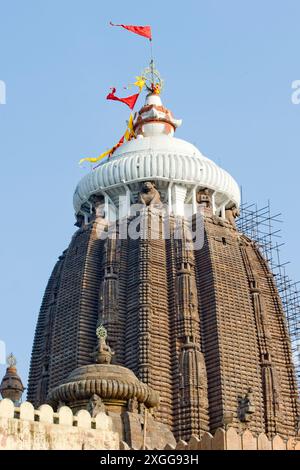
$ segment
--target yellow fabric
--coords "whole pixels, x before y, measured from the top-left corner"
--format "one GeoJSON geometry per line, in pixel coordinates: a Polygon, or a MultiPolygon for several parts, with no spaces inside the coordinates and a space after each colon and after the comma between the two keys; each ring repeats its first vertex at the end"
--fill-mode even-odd
{"type": "Polygon", "coordinates": [[[128,129],[133,130],[133,115],[131,112],[128,122],[128,129]]]}
{"type": "Polygon", "coordinates": [[[144,77],[140,76],[137,76],[136,78],[136,82],[133,84],[136,86],[140,89],[140,93],[142,91],[144,87],[146,82],[145,81],[144,77]]]}
{"type": "Polygon", "coordinates": [[[84,158],[79,161],[79,164],[81,164],[85,161],[92,162],[90,163],[95,163],[104,158],[108,155],[113,151],[114,147],[109,150],[101,154],[99,157],[95,158],[84,158]]]}
{"type": "Polygon", "coordinates": [[[125,140],[128,141],[130,140],[130,136],[131,132],[127,129],[124,135],[125,140]]]}
{"type": "MultiPolygon", "coordinates": [[[[119,143],[113,147],[109,150],[101,154],[99,157],[95,158],[84,158],[79,161],[79,165],[86,161],[93,163],[95,163],[101,160],[110,154],[111,154],[119,147],[119,143]]],[[[125,132],[124,137],[127,141],[131,140],[135,135],[134,136],[133,125],[133,114],[131,113],[128,121],[127,128],[125,132]]]]}
{"type": "Polygon", "coordinates": [[[124,137],[127,141],[132,140],[130,139],[134,137],[133,124],[133,114],[131,114],[128,121],[127,129],[124,135],[124,137]]]}

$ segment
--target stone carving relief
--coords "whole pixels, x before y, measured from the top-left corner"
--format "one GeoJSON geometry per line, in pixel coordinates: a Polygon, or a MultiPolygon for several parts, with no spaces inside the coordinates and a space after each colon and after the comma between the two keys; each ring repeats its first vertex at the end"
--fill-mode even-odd
{"type": "Polygon", "coordinates": [[[233,208],[227,209],[226,208],[225,215],[226,219],[236,230],[236,218],[239,217],[240,213],[240,210],[235,206],[231,207],[233,208]]]}
{"type": "Polygon", "coordinates": [[[93,205],[93,209],[96,218],[105,218],[105,204],[104,197],[100,195],[97,196],[95,195],[90,198],[90,201],[93,205]]]}
{"type": "Polygon", "coordinates": [[[199,205],[206,208],[212,208],[212,200],[210,191],[207,189],[203,189],[199,191],[198,191],[196,195],[196,200],[199,205]]]}
{"type": "Polygon", "coordinates": [[[148,206],[154,206],[152,205],[160,206],[161,204],[161,200],[160,195],[153,182],[149,181],[147,181],[143,183],[141,190],[139,194],[139,203],[148,206]]]}
{"type": "Polygon", "coordinates": [[[251,421],[252,416],[255,411],[255,407],[253,401],[253,392],[252,388],[249,388],[247,393],[243,396],[239,396],[238,399],[238,416],[241,422],[247,422],[251,421]]]}
{"type": "Polygon", "coordinates": [[[98,395],[94,394],[91,398],[87,406],[87,410],[91,415],[92,418],[95,418],[99,413],[103,412],[105,413],[106,411],[105,406],[102,400],[98,395]]]}

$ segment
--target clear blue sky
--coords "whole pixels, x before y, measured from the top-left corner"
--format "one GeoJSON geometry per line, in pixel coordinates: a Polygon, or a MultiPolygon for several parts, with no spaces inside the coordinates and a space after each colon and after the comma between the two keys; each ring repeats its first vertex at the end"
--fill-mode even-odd
{"type": "MultiPolygon", "coordinates": [[[[263,204],[270,198],[275,211],[283,212],[285,246],[284,257],[292,261],[288,272],[296,279],[300,279],[299,226],[299,189],[300,107],[291,103],[291,82],[300,78],[299,57],[300,0],[273,1],[269,0],[198,0],[150,2],[137,2],[84,0],[0,0],[0,77],[7,85],[7,105],[0,105],[1,202],[2,206],[0,241],[1,258],[0,269],[0,337],[17,356],[21,375],[26,383],[31,349],[36,321],[45,286],[56,259],[67,246],[74,230],[72,197],[76,182],[89,170],[78,167],[78,160],[83,156],[94,156],[105,150],[121,136],[128,113],[126,107],[104,100],[108,89],[113,85],[120,89],[134,78],[148,63],[149,51],[147,40],[120,29],[107,26],[110,21],[134,24],[152,24],[156,62],[166,83],[163,100],[176,116],[185,120],[177,135],[196,144],[202,152],[229,171],[242,186],[248,200],[263,204]]],[[[6,370],[2,364],[0,375],[6,370]]]]}

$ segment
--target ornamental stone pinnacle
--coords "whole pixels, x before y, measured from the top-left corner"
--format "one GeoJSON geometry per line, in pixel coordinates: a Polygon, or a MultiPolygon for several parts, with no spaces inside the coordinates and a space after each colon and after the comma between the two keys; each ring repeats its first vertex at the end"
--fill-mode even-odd
{"type": "Polygon", "coordinates": [[[7,362],[6,360],[8,367],[10,367],[11,368],[16,366],[17,365],[17,361],[15,355],[14,357],[13,353],[10,353],[7,357],[7,362]]]}
{"type": "Polygon", "coordinates": [[[11,353],[7,358],[7,367],[5,376],[4,376],[0,385],[0,392],[3,398],[7,398],[13,401],[15,405],[19,406],[20,400],[21,402],[22,395],[25,389],[23,385],[22,381],[18,374],[16,367],[17,361],[14,355],[11,353]]]}
{"type": "Polygon", "coordinates": [[[106,344],[107,335],[107,331],[103,325],[102,324],[97,327],[96,331],[96,335],[98,339],[98,343],[93,354],[92,353],[92,357],[94,357],[95,362],[99,364],[110,364],[114,355],[114,353],[107,343],[106,344]]]}

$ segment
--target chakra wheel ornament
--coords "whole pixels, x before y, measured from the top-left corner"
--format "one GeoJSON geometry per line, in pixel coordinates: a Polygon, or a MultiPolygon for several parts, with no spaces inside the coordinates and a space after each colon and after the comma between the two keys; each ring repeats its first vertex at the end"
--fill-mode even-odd
{"type": "Polygon", "coordinates": [[[152,93],[159,94],[160,94],[164,86],[164,81],[161,77],[160,73],[159,72],[156,68],[153,60],[152,61],[151,59],[150,66],[146,68],[142,71],[141,75],[145,80],[145,84],[148,91],[152,93]]]}

